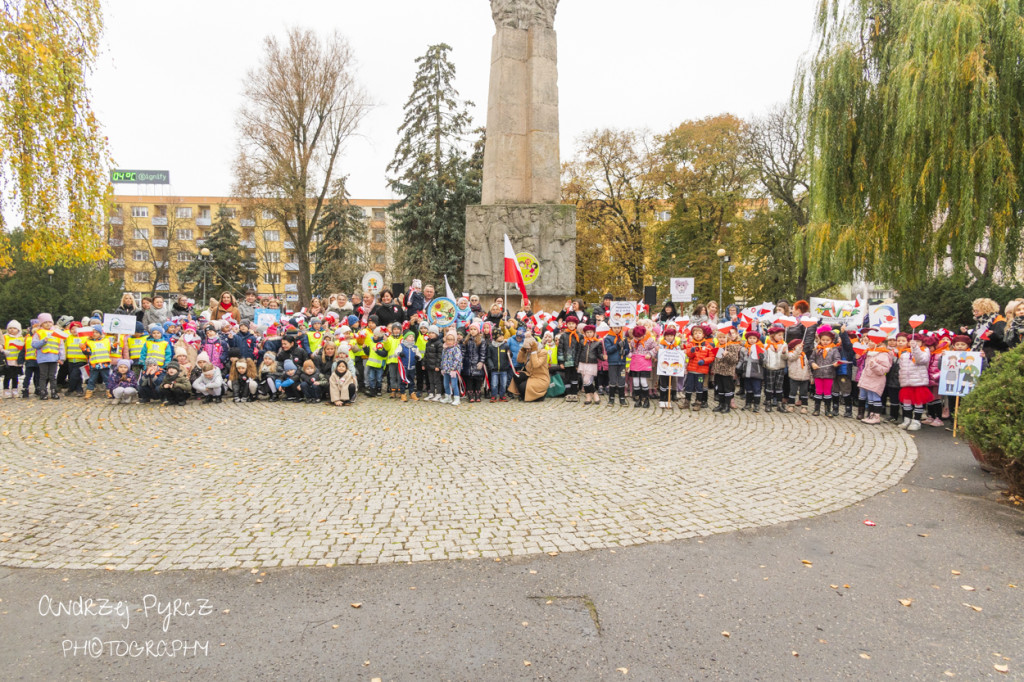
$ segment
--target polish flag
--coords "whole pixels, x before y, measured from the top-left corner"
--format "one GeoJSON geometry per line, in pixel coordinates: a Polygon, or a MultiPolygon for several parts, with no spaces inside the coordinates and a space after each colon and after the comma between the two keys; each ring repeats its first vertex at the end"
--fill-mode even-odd
{"type": "Polygon", "coordinates": [[[529,301],[524,280],[518,264],[518,260],[509,237],[505,233],[504,238],[504,282],[514,284],[521,294],[523,305],[528,305],[529,301]]]}

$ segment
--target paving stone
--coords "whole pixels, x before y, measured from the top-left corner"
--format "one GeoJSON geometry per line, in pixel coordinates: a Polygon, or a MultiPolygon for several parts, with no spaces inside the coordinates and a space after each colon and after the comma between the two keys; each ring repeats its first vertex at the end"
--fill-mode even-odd
{"type": "Polygon", "coordinates": [[[0,566],[145,570],[379,563],[501,557],[588,550],[708,535],[811,517],[846,507],[897,484],[918,456],[911,436],[890,426],[868,426],[852,420],[792,415],[687,413],[563,403],[443,406],[360,399],[354,412],[319,406],[227,403],[174,409],[70,400],[53,403],[4,399],[0,408],[0,566]]]}

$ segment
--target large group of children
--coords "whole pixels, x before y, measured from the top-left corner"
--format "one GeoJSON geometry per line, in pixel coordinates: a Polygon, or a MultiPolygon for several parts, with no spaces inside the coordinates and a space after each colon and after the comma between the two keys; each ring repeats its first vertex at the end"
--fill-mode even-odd
{"type": "Polygon", "coordinates": [[[907,430],[943,425],[951,407],[938,393],[940,356],[945,350],[973,350],[991,354],[1021,342],[1024,329],[1024,301],[1011,302],[1003,318],[994,300],[974,301],[974,329],[904,332],[821,324],[804,301],[778,303],[770,321],[746,318],[732,305],[720,317],[714,300],[681,316],[670,302],[653,317],[641,305],[631,326],[610,325],[611,295],[588,310],[581,300],[571,300],[556,314],[524,308],[513,315],[500,298],[485,312],[476,296],[460,297],[451,325],[441,328],[426,318],[434,290],[417,282],[396,299],[391,293],[331,296],[264,328],[254,324],[252,314],[261,304],[251,290],[241,302],[228,291],[198,315],[182,296],[169,311],[147,299],[138,310],[128,294],[116,314],[137,314],[134,334],[106,334],[101,310],[79,321],[42,312],[25,327],[13,319],[3,333],[4,371],[2,398],[59,399],[62,394],[126,403],[183,405],[191,400],[220,403],[227,394],[238,404],[264,399],[351,406],[358,397],[446,403],[528,401],[564,396],[565,401],[620,406],[649,407],[655,395],[660,409],[707,409],[712,392],[717,403],[712,412],[729,414],[743,398],[743,410],[835,416],[840,415],[879,425],[885,416],[907,430]],[[681,350],[685,358],[684,376],[658,376],[657,368],[660,351],[681,350]]]}

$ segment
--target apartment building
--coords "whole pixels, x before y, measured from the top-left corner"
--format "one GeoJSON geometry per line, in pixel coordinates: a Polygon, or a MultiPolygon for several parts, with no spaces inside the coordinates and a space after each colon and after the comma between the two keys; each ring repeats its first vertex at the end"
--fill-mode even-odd
{"type": "MultiPolygon", "coordinates": [[[[197,258],[222,209],[227,211],[240,235],[240,242],[255,264],[251,280],[247,283],[260,293],[290,302],[298,302],[298,255],[295,244],[289,241],[285,227],[267,213],[251,214],[237,199],[222,197],[116,195],[107,230],[107,240],[112,255],[110,262],[112,278],[124,281],[124,291],[135,294],[137,299],[155,294],[173,296],[186,290],[186,283],[179,281],[179,273],[197,258]]],[[[393,265],[393,241],[386,211],[394,200],[353,199],[349,202],[362,210],[366,218],[370,255],[369,269],[377,270],[387,278],[393,265]]]]}

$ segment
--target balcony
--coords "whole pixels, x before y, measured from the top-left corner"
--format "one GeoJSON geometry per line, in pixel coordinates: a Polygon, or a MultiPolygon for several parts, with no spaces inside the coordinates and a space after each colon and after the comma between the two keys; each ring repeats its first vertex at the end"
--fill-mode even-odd
{"type": "Polygon", "coordinates": [[[286,295],[286,301],[290,302],[294,302],[299,300],[299,298],[297,294],[290,294],[286,295]]]}
{"type": "Polygon", "coordinates": [[[299,264],[296,262],[288,262],[284,264],[284,271],[289,272],[299,272],[299,264]]]}
{"type": "Polygon", "coordinates": [[[109,221],[111,225],[123,225],[123,217],[115,215],[110,217],[109,221]]]}
{"type": "Polygon", "coordinates": [[[248,240],[244,240],[240,241],[240,245],[244,248],[251,249],[256,249],[256,244],[254,239],[250,239],[248,240]]]}
{"type": "Polygon", "coordinates": [[[124,240],[116,238],[109,238],[108,241],[108,245],[112,247],[124,247],[124,240]]]}
{"type": "Polygon", "coordinates": [[[290,228],[297,228],[298,224],[298,220],[288,220],[286,225],[290,228]]]}
{"type": "Polygon", "coordinates": [[[168,244],[168,239],[156,239],[156,238],[152,240],[152,246],[155,248],[167,248],[168,244]]]}
{"type": "Polygon", "coordinates": [[[283,243],[283,248],[287,250],[295,250],[295,247],[294,242],[285,240],[283,243]]]}
{"type": "Polygon", "coordinates": [[[109,267],[113,269],[125,269],[125,263],[124,259],[111,259],[109,262],[109,267]]]}
{"type": "Polygon", "coordinates": [[[250,218],[244,218],[240,219],[239,223],[241,227],[255,227],[255,220],[250,218]]]}
{"type": "Polygon", "coordinates": [[[170,287],[169,283],[165,282],[161,282],[156,284],[155,291],[169,291],[170,287]]]}
{"type": "Polygon", "coordinates": [[[160,227],[161,226],[166,227],[168,224],[168,218],[165,216],[154,216],[151,220],[151,224],[156,227],[160,227]]]}
{"type": "Polygon", "coordinates": [[[198,247],[202,247],[205,243],[206,239],[196,239],[196,244],[198,247]]]}
{"type": "Polygon", "coordinates": [[[212,219],[209,217],[197,217],[196,220],[196,226],[212,226],[212,219]]]}
{"type": "Polygon", "coordinates": [[[286,292],[297,292],[298,290],[298,285],[296,284],[286,284],[284,288],[286,292]]]}

